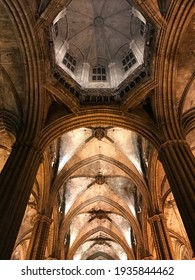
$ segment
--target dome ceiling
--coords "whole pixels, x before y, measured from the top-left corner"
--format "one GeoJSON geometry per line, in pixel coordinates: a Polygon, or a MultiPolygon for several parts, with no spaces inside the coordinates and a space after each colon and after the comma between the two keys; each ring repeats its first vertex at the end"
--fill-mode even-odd
{"type": "Polygon", "coordinates": [[[67,10],[66,17],[67,15],[67,40],[69,44],[77,47],[84,57],[84,61],[90,64],[95,62],[99,59],[103,59],[107,63],[111,63],[115,61],[115,57],[122,46],[127,45],[127,48],[131,40],[131,30],[130,26],[132,10],[130,5],[125,1],[113,1],[112,5],[108,1],[102,0],[104,1],[84,1],[78,5],[78,1],[73,1],[67,10]]]}
{"type": "Polygon", "coordinates": [[[118,1],[114,0],[100,0],[102,1],[88,0],[80,1],[76,0],[72,0],[70,4],[60,12],[53,22],[52,29],[52,37],[54,48],[54,76],[68,89],[77,97],[78,91],[81,93],[79,97],[81,101],[90,95],[99,95],[114,96],[118,95],[120,90],[130,84],[129,90],[148,74],[148,67],[146,63],[147,52],[145,46],[151,27],[142,14],[133,5],[130,1],[122,0],[118,1]]]}

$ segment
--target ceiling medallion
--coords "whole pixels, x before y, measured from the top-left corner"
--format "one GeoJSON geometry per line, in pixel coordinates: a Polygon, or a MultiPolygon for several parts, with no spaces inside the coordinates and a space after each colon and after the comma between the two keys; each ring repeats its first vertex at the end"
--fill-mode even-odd
{"type": "Polygon", "coordinates": [[[105,183],[105,176],[101,175],[103,174],[98,174],[95,178],[96,183],[99,185],[101,185],[105,183]]]}
{"type": "Polygon", "coordinates": [[[101,219],[99,220],[106,219],[110,221],[112,221],[111,218],[106,214],[111,214],[111,212],[109,211],[105,211],[100,209],[98,210],[94,210],[94,209],[88,212],[92,215],[92,216],[90,220],[88,221],[90,222],[95,219],[101,219]]]}
{"type": "Polygon", "coordinates": [[[98,16],[94,18],[94,26],[99,28],[103,27],[104,23],[104,19],[100,16],[98,16]]]}
{"type": "Polygon", "coordinates": [[[98,245],[105,245],[106,244],[106,240],[103,238],[98,238],[97,236],[96,240],[98,245]]]}
{"type": "Polygon", "coordinates": [[[100,142],[106,135],[106,133],[105,128],[100,127],[96,127],[94,130],[94,137],[98,139],[100,142]]]}

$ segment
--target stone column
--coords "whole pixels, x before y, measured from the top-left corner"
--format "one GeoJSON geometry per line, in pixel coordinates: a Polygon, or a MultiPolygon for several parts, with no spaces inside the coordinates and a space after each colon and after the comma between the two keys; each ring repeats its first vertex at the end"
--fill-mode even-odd
{"type": "Polygon", "coordinates": [[[116,66],[117,68],[116,63],[113,63],[113,62],[108,65],[108,66],[110,74],[110,84],[112,88],[116,87],[119,83],[119,81],[121,77],[116,68],[116,66]]]}
{"type": "Polygon", "coordinates": [[[45,258],[45,251],[49,234],[50,225],[52,222],[52,220],[48,217],[44,215],[38,214],[35,219],[35,222],[31,238],[27,254],[26,259],[29,260],[44,260],[45,258]]]}
{"type": "Polygon", "coordinates": [[[81,74],[80,79],[80,83],[83,87],[87,87],[88,84],[90,80],[89,76],[90,72],[90,66],[89,64],[85,62],[85,63],[82,64],[81,74]]]}
{"type": "Polygon", "coordinates": [[[25,211],[28,201],[35,179],[39,166],[42,160],[42,152],[30,143],[26,143],[16,142],[13,147],[10,155],[0,175],[0,260],[6,260],[10,259],[18,233],[25,211]]]}
{"type": "Polygon", "coordinates": [[[165,219],[163,214],[156,214],[148,219],[151,226],[151,230],[153,235],[155,248],[156,248],[156,252],[159,260],[170,260],[174,259],[172,250],[170,238],[167,227],[165,219]]]}
{"type": "Polygon", "coordinates": [[[161,145],[159,152],[159,158],[162,163],[174,197],[176,203],[182,219],[192,247],[192,248],[195,253],[195,159],[192,153],[188,144],[185,140],[170,140],[161,145]]]}

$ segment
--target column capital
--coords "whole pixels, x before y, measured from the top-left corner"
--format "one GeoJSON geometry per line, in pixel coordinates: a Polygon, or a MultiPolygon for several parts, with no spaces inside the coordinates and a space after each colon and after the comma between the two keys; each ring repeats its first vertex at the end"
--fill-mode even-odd
{"type": "Polygon", "coordinates": [[[174,255],[172,251],[172,247],[170,237],[164,215],[163,213],[156,213],[149,217],[148,220],[149,222],[151,227],[151,231],[153,235],[154,240],[154,244],[156,251],[157,255],[159,258],[160,259],[174,259],[174,255]]]}
{"type": "Polygon", "coordinates": [[[16,115],[9,111],[4,109],[1,109],[0,112],[0,129],[5,130],[8,132],[10,132],[15,138],[20,128],[21,124],[20,118],[16,115]]]}
{"type": "Polygon", "coordinates": [[[48,225],[52,225],[51,224],[53,220],[47,216],[43,214],[39,214],[39,212],[35,217],[35,223],[38,222],[44,223],[42,222],[44,222],[48,224],[48,225]]]}
{"type": "Polygon", "coordinates": [[[40,158],[40,162],[44,161],[43,160],[43,152],[41,148],[39,148],[39,146],[34,143],[30,141],[28,141],[16,140],[16,141],[13,146],[15,148],[22,148],[26,149],[25,148],[32,151],[37,154],[40,158]]]}
{"type": "Polygon", "coordinates": [[[159,146],[158,151],[160,153],[165,149],[168,147],[176,145],[182,145],[180,144],[184,145],[189,146],[187,141],[184,139],[169,139],[171,140],[167,140],[159,146]]]}
{"type": "Polygon", "coordinates": [[[155,214],[152,216],[148,218],[148,221],[151,223],[155,222],[158,221],[156,222],[163,220],[164,219],[164,215],[165,214],[161,213],[156,214],[158,213],[155,214]]]}

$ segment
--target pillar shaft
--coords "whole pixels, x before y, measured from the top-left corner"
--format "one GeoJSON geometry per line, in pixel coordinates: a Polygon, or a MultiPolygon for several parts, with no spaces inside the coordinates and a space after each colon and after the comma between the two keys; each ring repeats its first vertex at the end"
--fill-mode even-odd
{"type": "Polygon", "coordinates": [[[195,253],[195,159],[190,149],[189,145],[185,141],[181,140],[171,140],[164,143],[161,147],[159,151],[159,157],[162,163],[174,197],[176,203],[180,213],[182,219],[192,247],[192,248],[195,253]]]}
{"type": "Polygon", "coordinates": [[[0,260],[6,260],[10,259],[25,211],[32,188],[35,180],[36,174],[43,156],[41,154],[33,145],[22,143],[15,143],[11,153],[0,175],[0,243],[0,260]]]}
{"type": "Polygon", "coordinates": [[[155,246],[158,259],[163,260],[170,260],[174,259],[172,250],[170,238],[167,228],[166,222],[163,214],[155,214],[154,216],[149,218],[149,221],[151,226],[151,230],[153,235],[154,241],[155,246]]]}
{"type": "Polygon", "coordinates": [[[41,260],[45,259],[45,252],[48,238],[49,234],[50,225],[52,221],[51,219],[44,215],[42,215],[38,214],[36,218],[32,234],[28,250],[26,259],[31,260],[41,260]]]}

